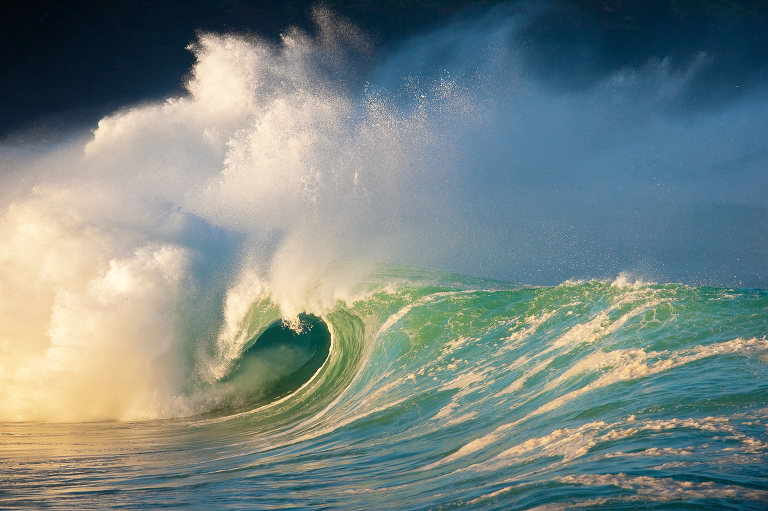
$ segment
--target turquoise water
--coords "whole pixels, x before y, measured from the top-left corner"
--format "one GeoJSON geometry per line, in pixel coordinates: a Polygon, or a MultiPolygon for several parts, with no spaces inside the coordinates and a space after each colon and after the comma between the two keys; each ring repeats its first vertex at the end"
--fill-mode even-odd
{"type": "Polygon", "coordinates": [[[0,505],[59,509],[94,508],[206,508],[481,509],[764,509],[768,502],[768,292],[641,283],[620,278],[612,282],[567,282],[555,287],[528,288],[403,267],[383,267],[358,285],[366,296],[351,303],[339,301],[323,318],[333,335],[328,359],[297,391],[246,412],[166,420],[67,424],[5,423],[2,428],[0,505]]]}

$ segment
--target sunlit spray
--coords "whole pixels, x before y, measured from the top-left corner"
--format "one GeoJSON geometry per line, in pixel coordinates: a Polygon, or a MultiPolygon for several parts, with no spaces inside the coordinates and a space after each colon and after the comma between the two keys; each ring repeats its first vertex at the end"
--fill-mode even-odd
{"type": "Polygon", "coordinates": [[[182,96],[134,106],[102,118],[92,135],[46,149],[4,149],[0,258],[0,420],[52,420],[137,419],[195,415],[217,406],[215,383],[228,375],[253,338],[278,319],[298,329],[300,312],[323,316],[339,302],[352,303],[366,293],[360,285],[372,262],[392,261],[536,284],[552,284],[570,278],[603,278],[626,270],[649,274],[650,279],[701,280],[725,278],[706,261],[732,253],[738,273],[759,282],[757,269],[766,247],[747,243],[721,250],[729,240],[692,230],[700,217],[726,219],[712,204],[725,202],[736,207],[738,240],[762,228],[766,180],[763,135],[768,127],[767,102],[758,94],[718,111],[676,116],[666,107],[686,94],[686,84],[711,61],[705,53],[676,69],[662,58],[614,74],[585,90],[563,93],[548,90],[527,73],[516,36],[527,15],[501,12],[415,38],[379,54],[360,30],[318,8],[314,35],[289,29],[278,43],[237,35],[202,34],[189,48],[197,58],[182,96]],[[696,238],[677,246],[683,258],[669,248],[679,236],[696,238]]]}

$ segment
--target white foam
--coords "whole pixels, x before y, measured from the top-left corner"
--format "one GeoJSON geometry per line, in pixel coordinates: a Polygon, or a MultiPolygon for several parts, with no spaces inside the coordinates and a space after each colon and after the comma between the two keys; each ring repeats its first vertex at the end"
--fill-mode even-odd
{"type": "Polygon", "coordinates": [[[698,482],[684,481],[668,478],[658,478],[646,476],[631,476],[620,473],[616,474],[572,475],[555,478],[556,481],[568,484],[576,484],[592,486],[603,486],[610,485],[637,492],[639,497],[644,500],[650,497],[656,500],[669,500],[707,498],[736,498],[748,500],[768,500],[768,491],[733,485],[722,485],[710,481],[698,482]]]}
{"type": "Polygon", "coordinates": [[[646,353],[643,349],[618,350],[607,352],[594,352],[582,359],[547,387],[554,388],[563,381],[587,372],[602,371],[601,377],[577,389],[551,400],[529,415],[538,415],[552,411],[586,393],[618,382],[642,378],[672,369],[697,360],[726,353],[744,353],[768,350],[768,340],[754,339],[740,339],[696,347],[691,350],[682,350],[669,354],[658,352],[646,353]]]}
{"type": "Polygon", "coordinates": [[[507,465],[513,461],[518,462],[542,456],[562,456],[565,463],[586,454],[597,443],[596,438],[597,432],[606,427],[606,422],[601,422],[588,423],[574,429],[568,428],[559,429],[541,437],[533,438],[505,450],[493,458],[483,463],[473,465],[473,470],[494,470],[507,465]]]}
{"type": "MultiPolygon", "coordinates": [[[[600,486],[613,486],[634,492],[635,494],[574,500],[570,499],[564,503],[554,503],[530,508],[539,511],[550,511],[583,508],[591,508],[620,503],[645,502],[664,502],[697,499],[735,499],[764,502],[768,499],[768,491],[741,486],[720,484],[710,481],[696,482],[646,476],[635,476],[619,473],[617,474],[596,474],[572,475],[556,477],[547,481],[571,485],[600,486]]],[[[517,483],[489,493],[468,502],[473,505],[488,500],[500,497],[506,493],[526,486],[526,483],[517,483]]],[[[517,480],[512,477],[509,482],[517,480]]]]}
{"type": "MultiPolygon", "coordinates": [[[[2,375],[3,391],[0,397],[4,420],[94,420],[114,418],[141,418],[185,413],[174,398],[183,367],[178,365],[183,356],[180,343],[183,313],[180,297],[186,286],[188,255],[184,249],[167,245],[141,247],[132,257],[110,260],[107,268],[85,281],[75,279],[56,282],[50,304],[35,304],[50,311],[49,320],[42,322],[45,340],[29,351],[15,369],[6,364],[2,375]]],[[[49,253],[45,258],[50,265],[57,261],[55,255],[49,253]]],[[[20,337],[17,331],[12,340],[16,346],[20,337]]],[[[27,336],[40,336],[39,332],[30,330],[27,336]]],[[[66,264],[71,264],[73,253],[69,253],[66,264]]]]}

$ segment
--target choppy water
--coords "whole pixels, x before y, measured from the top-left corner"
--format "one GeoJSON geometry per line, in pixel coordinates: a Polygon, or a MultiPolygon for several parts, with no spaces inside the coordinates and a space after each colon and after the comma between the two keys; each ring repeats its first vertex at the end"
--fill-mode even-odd
{"type": "Polygon", "coordinates": [[[526,14],[503,11],[421,36],[379,55],[354,27],[321,9],[315,36],[289,31],[280,45],[236,35],[202,34],[185,96],[133,107],[104,118],[92,134],[67,134],[40,146],[0,145],[0,508],[315,508],[682,509],[765,509],[768,505],[768,321],[765,141],[768,101],[758,92],[715,111],[675,114],[669,103],[684,102],[687,85],[708,62],[706,55],[679,67],[662,59],[616,73],[584,91],[550,92],[526,72],[515,35],[526,14]],[[484,279],[415,268],[424,266],[488,277],[484,279]]]}

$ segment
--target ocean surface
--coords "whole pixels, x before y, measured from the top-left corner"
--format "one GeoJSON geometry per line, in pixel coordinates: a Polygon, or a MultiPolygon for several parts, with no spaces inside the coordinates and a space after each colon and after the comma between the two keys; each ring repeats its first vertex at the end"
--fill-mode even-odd
{"type": "MultiPolygon", "coordinates": [[[[387,266],[360,284],[360,299],[339,303],[322,316],[331,331],[330,352],[323,352],[322,340],[299,342],[289,328],[269,345],[287,358],[291,351],[311,350],[328,354],[316,372],[303,374],[304,358],[280,373],[280,381],[290,380],[297,388],[286,395],[252,397],[259,406],[211,406],[217,411],[180,419],[73,424],[5,423],[2,428],[1,506],[58,509],[107,508],[269,509],[273,508],[414,509],[765,509],[768,501],[768,339],[768,291],[649,284],[624,280],[571,282],[552,287],[524,288],[437,272],[387,266]]],[[[254,332],[253,348],[264,340],[258,335],[279,312],[267,296],[249,311],[243,328],[254,332]]],[[[278,371],[268,354],[251,354],[246,376],[253,385],[278,371]]],[[[220,399],[228,403],[254,389],[231,384],[220,399]]],[[[305,318],[305,331],[323,328],[305,318]]],[[[268,393],[277,383],[261,383],[268,393]]]]}
{"type": "Polygon", "coordinates": [[[625,68],[577,90],[552,90],[531,73],[518,35],[529,11],[495,10],[378,51],[355,26],[320,8],[314,34],[289,29],[278,43],[238,34],[203,34],[190,48],[197,60],[186,81],[186,95],[135,105],[103,118],[92,131],[57,132],[36,141],[0,143],[0,508],[59,509],[740,509],[768,509],[768,148],[768,95],[759,90],[711,109],[686,109],[689,87],[716,56],[701,54],[688,63],[661,58],[625,68]]]}

